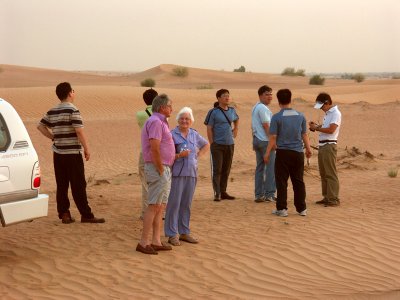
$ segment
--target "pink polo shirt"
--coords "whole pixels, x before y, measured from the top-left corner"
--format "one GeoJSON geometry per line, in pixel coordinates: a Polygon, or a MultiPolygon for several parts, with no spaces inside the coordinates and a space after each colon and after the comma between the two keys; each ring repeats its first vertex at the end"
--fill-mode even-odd
{"type": "Polygon", "coordinates": [[[146,121],[142,129],[141,138],[143,158],[145,162],[149,163],[153,162],[150,144],[150,139],[155,139],[160,141],[160,151],[162,164],[172,166],[174,161],[175,155],[175,147],[173,139],[169,127],[166,117],[162,114],[155,112],[153,112],[152,116],[146,121]]]}

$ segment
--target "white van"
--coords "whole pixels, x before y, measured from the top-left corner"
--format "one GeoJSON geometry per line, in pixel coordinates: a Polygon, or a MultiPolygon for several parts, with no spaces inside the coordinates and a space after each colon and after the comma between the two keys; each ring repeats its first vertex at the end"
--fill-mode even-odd
{"type": "Polygon", "coordinates": [[[44,194],[39,194],[40,181],[40,168],[37,155],[27,131],[21,119],[15,109],[7,102],[0,98],[0,219],[3,227],[13,224],[25,221],[29,221],[48,215],[48,195],[44,194]]]}

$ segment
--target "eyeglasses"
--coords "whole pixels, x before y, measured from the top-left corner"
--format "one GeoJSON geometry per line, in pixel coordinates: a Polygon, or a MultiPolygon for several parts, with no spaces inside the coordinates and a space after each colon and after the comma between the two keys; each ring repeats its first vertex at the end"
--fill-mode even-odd
{"type": "Polygon", "coordinates": [[[267,96],[272,96],[273,95],[272,92],[267,92],[263,94],[267,96]]]}

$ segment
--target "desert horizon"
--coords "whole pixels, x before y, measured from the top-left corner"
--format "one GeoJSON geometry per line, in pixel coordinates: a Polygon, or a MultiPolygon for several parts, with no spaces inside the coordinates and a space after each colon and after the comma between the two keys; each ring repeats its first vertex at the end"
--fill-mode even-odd
{"type": "MultiPolygon", "coordinates": [[[[261,73],[220,71],[188,67],[188,76],[181,78],[171,74],[176,65],[165,64],[137,73],[112,74],[91,72],[73,72],[2,64],[0,74],[0,96],[14,106],[25,123],[40,160],[42,176],[41,192],[50,195],[49,217],[1,229],[0,264],[0,295],[2,299],[97,299],[101,297],[120,299],[182,298],[189,299],[398,299],[400,295],[400,244],[399,240],[400,224],[397,219],[399,208],[399,177],[389,178],[388,169],[400,169],[400,136],[397,131],[400,108],[400,79],[367,78],[361,83],[346,79],[326,78],[324,86],[308,85],[309,77],[292,77],[261,73]],[[239,133],[235,143],[235,150],[228,191],[238,198],[234,201],[213,202],[209,160],[209,154],[199,160],[199,176],[192,207],[191,229],[200,242],[196,245],[185,244],[165,253],[150,257],[134,251],[142,229],[140,218],[141,186],[137,170],[140,131],[136,122],[136,112],[145,108],[141,95],[148,88],[140,86],[140,81],[152,77],[156,82],[155,89],[172,97],[173,112],[169,122],[171,129],[176,126],[176,113],[184,106],[192,107],[195,120],[193,126],[202,136],[207,137],[203,120],[216,99],[215,92],[221,88],[228,88],[240,119],[239,133]],[[289,216],[283,219],[272,215],[273,203],[254,203],[254,179],[255,157],[251,143],[251,109],[258,100],[257,88],[265,83],[273,88],[273,101],[270,106],[273,113],[280,111],[275,94],[281,88],[292,89],[292,107],[305,114],[307,121],[322,121],[323,113],[312,107],[319,92],[328,92],[342,112],[343,122],[338,144],[338,160],[341,206],[324,208],[314,204],[321,196],[316,149],[305,172],[308,215],[304,218],[295,214],[291,184],[288,191],[289,216]],[[64,224],[57,218],[51,144],[35,129],[43,114],[59,102],[54,92],[57,83],[69,81],[76,91],[75,104],[81,112],[92,156],[85,164],[89,201],[95,215],[106,219],[106,224],[64,224]]],[[[71,197],[71,212],[78,219],[79,214],[71,197]]],[[[317,145],[317,134],[310,133],[311,145],[317,145]]]]}

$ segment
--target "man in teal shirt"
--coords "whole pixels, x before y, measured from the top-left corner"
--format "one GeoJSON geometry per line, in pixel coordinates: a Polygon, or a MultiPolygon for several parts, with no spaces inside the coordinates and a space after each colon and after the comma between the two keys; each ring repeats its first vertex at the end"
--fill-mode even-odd
{"type": "MultiPolygon", "coordinates": [[[[147,106],[144,111],[139,111],[136,113],[136,117],[140,130],[142,129],[144,124],[148,118],[152,115],[152,105],[153,99],[159,94],[153,89],[147,89],[143,94],[143,99],[147,106]]],[[[138,162],[139,177],[141,181],[142,185],[142,210],[140,218],[143,219],[144,212],[148,205],[147,200],[148,188],[146,180],[144,174],[144,162],[143,157],[141,149],[140,152],[138,162]]]]}

